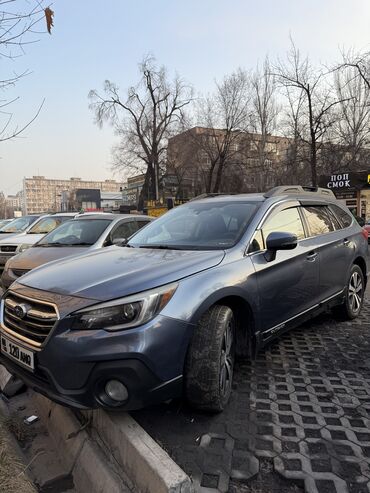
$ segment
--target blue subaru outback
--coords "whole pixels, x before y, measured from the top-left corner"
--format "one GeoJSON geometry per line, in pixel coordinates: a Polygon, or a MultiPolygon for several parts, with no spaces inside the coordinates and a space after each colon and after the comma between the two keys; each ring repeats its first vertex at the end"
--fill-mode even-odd
{"type": "Polygon", "coordinates": [[[18,279],[2,297],[0,362],[35,390],[62,404],[78,407],[129,410],[182,395],[195,407],[212,411],[222,411],[231,393],[235,356],[253,358],[258,350],[276,336],[327,309],[333,309],[342,317],[353,320],[361,312],[367,278],[367,244],[366,234],[347,209],[327,189],[309,189],[298,186],[276,188],[264,194],[224,195],[203,197],[172,210],[119,245],[47,264],[18,279]]]}

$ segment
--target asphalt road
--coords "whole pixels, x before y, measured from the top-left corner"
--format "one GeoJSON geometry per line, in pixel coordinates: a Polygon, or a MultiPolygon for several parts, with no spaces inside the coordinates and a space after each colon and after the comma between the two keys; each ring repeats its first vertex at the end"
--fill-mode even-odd
{"type": "Polygon", "coordinates": [[[366,300],[361,317],[352,322],[337,321],[330,315],[324,315],[285,335],[260,353],[256,361],[237,363],[233,394],[228,408],[220,415],[208,415],[195,412],[179,401],[152,407],[132,414],[135,418],[168,452],[193,479],[199,491],[219,491],[265,493],[289,492],[336,493],[370,493],[370,302],[366,300]]]}

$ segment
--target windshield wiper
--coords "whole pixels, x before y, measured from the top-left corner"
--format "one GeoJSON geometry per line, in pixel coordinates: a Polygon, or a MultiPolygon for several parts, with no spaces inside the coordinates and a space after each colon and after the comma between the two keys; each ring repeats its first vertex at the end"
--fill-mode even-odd
{"type": "Polygon", "coordinates": [[[140,245],[139,248],[158,249],[179,250],[184,250],[184,247],[181,247],[173,245],[160,245],[154,244],[152,245],[140,245]]]}

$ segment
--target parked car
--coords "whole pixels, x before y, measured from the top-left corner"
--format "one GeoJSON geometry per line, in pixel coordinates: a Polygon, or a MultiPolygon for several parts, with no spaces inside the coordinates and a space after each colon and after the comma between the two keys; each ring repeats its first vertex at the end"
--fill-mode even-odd
{"type": "Polygon", "coordinates": [[[63,224],[45,236],[30,248],[13,257],[7,262],[1,277],[1,284],[5,290],[19,277],[33,269],[48,262],[74,255],[88,252],[88,251],[122,242],[151,221],[150,217],[142,215],[121,215],[106,213],[88,214],[78,215],[72,221],[63,224]]]}
{"type": "Polygon", "coordinates": [[[355,319],[361,311],[367,279],[367,242],[360,227],[347,208],[337,201],[330,190],[309,191],[298,186],[276,188],[264,194],[212,196],[177,207],[136,233],[124,247],[114,246],[44,265],[25,275],[13,284],[2,299],[1,342],[0,362],[34,389],[63,404],[83,408],[131,410],[183,394],[194,407],[211,411],[222,411],[231,394],[235,355],[254,357],[257,351],[278,335],[325,310],[333,308],[346,319],[355,319]]]}
{"type": "Polygon", "coordinates": [[[4,269],[6,262],[15,255],[22,252],[30,247],[44,237],[48,233],[52,231],[61,224],[66,221],[69,221],[75,217],[76,213],[59,213],[57,214],[53,214],[41,216],[29,227],[25,231],[7,238],[5,239],[0,238],[0,270],[4,269]]]}
{"type": "Polygon", "coordinates": [[[10,236],[14,235],[19,234],[26,231],[32,224],[40,218],[40,215],[28,215],[13,219],[7,224],[0,227],[0,241],[10,236]]]}

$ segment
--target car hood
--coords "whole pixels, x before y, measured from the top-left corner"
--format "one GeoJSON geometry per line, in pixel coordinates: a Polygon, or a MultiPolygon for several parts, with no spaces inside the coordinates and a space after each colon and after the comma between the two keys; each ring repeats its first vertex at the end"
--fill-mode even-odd
{"type": "Polygon", "coordinates": [[[6,240],[7,244],[9,241],[9,243],[14,239],[24,237],[25,233],[0,233],[0,244],[5,242],[3,241],[6,240]]]}
{"type": "Polygon", "coordinates": [[[5,243],[10,245],[14,245],[27,244],[32,245],[43,238],[46,235],[42,234],[33,234],[21,233],[19,234],[13,235],[9,238],[6,238],[5,241],[2,241],[2,237],[0,235],[0,244],[4,244],[5,243]]]}
{"type": "Polygon", "coordinates": [[[30,270],[52,261],[62,259],[71,256],[85,253],[89,247],[41,247],[35,246],[15,256],[10,259],[7,264],[9,268],[13,268],[25,270],[30,270]]]}
{"type": "Polygon", "coordinates": [[[130,248],[118,247],[113,246],[82,255],[75,256],[43,266],[21,277],[18,282],[23,285],[38,289],[56,293],[106,301],[149,289],[172,282],[210,268],[219,264],[225,255],[225,251],[190,251],[130,248]]]}

